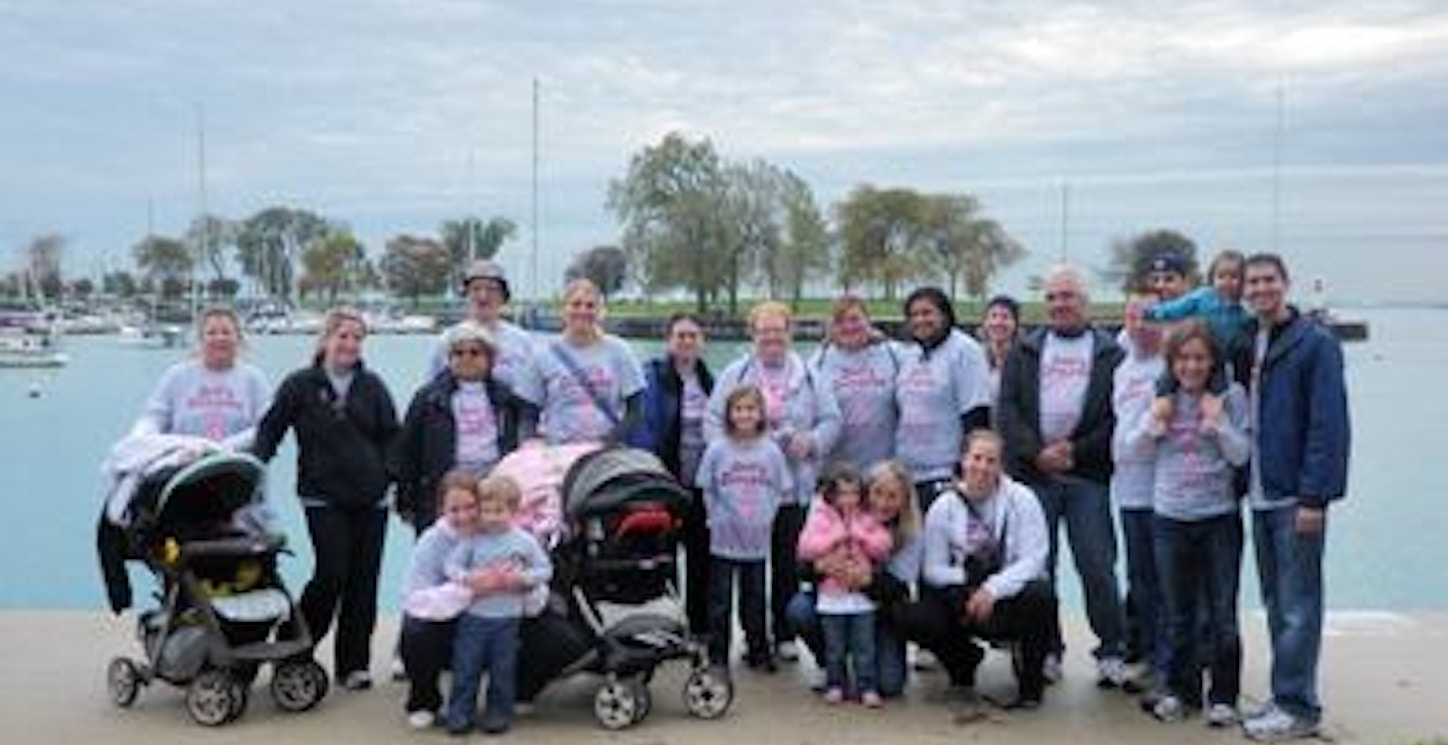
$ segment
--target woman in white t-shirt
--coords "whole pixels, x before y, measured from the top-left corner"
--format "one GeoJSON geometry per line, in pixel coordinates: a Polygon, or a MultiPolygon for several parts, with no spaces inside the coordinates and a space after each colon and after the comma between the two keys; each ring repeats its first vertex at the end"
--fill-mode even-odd
{"type": "Polygon", "coordinates": [[[164,373],[147,402],[143,413],[132,428],[132,434],[182,434],[203,437],[231,450],[241,450],[249,447],[254,437],[256,425],[268,407],[272,396],[271,386],[260,369],[239,359],[242,331],[238,318],[229,308],[211,308],[202,313],[198,322],[198,356],[174,364],[164,373]]]}
{"type": "Polygon", "coordinates": [[[575,279],[565,286],[562,311],[563,331],[561,338],[535,346],[533,373],[517,387],[522,397],[537,404],[541,408],[540,430],[550,445],[583,442],[623,442],[630,428],[640,418],[644,380],[641,366],[631,349],[624,341],[603,331],[599,325],[603,312],[603,299],[597,286],[588,279],[575,279]]]}

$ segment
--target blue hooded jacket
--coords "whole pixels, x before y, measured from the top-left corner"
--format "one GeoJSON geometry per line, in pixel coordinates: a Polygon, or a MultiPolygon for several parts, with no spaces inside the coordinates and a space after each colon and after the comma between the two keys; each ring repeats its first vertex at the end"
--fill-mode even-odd
{"type": "MultiPolygon", "coordinates": [[[[1305,505],[1320,508],[1345,495],[1350,447],[1350,425],[1341,346],[1330,329],[1290,308],[1291,320],[1271,332],[1267,352],[1257,380],[1260,407],[1257,437],[1263,490],[1269,500],[1295,498],[1305,505]]],[[[1251,376],[1254,343],[1261,322],[1252,320],[1237,350],[1238,370],[1251,376]]]]}

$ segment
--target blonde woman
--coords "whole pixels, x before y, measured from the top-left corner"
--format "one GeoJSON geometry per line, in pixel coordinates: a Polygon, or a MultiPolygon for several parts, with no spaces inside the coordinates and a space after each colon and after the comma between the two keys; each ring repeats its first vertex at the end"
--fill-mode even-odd
{"type": "Polygon", "coordinates": [[[256,431],[255,454],[270,461],[288,430],[295,433],[298,454],[297,486],[315,556],[314,572],[300,600],[302,614],[314,638],[320,640],[337,617],[334,672],[341,686],[354,691],[371,687],[369,668],[371,637],[376,618],[377,588],[387,516],[385,496],[392,479],[384,465],[387,449],[400,428],[392,399],[384,382],[362,364],[361,351],[366,332],[362,317],[350,309],[333,309],[326,316],[312,364],[288,375],[256,431]]]}
{"type": "Polygon", "coordinates": [[[799,583],[796,550],[808,503],[815,492],[816,482],[825,455],[832,451],[840,434],[841,415],[833,390],[792,349],[793,316],[787,305],[772,300],[756,305],[749,314],[749,327],[753,342],[752,350],[728,365],[720,375],[711,394],[705,428],[706,438],[712,442],[722,437],[727,399],[735,389],[751,384],[761,390],[765,403],[765,423],[768,432],[784,453],[791,471],[792,491],[784,497],[774,522],[770,564],[772,628],[776,656],[789,663],[797,659],[798,653],[785,619],[786,606],[797,591],[799,583]]]}
{"type": "MultiPolygon", "coordinates": [[[[898,461],[892,459],[877,463],[867,474],[866,506],[890,533],[892,546],[889,558],[879,572],[859,571],[852,586],[866,593],[878,607],[875,637],[878,693],[886,699],[903,695],[908,673],[905,639],[894,622],[895,608],[910,598],[910,588],[919,581],[923,555],[922,520],[909,471],[898,461]]],[[[791,627],[805,643],[817,660],[823,660],[823,645],[813,592],[800,591],[790,602],[786,614],[791,627]]],[[[825,573],[832,568],[817,562],[811,571],[825,573]]]]}
{"type": "Polygon", "coordinates": [[[541,408],[540,429],[550,444],[588,442],[622,442],[629,430],[640,417],[645,384],[642,368],[630,347],[622,340],[603,331],[599,325],[604,312],[602,296],[596,285],[587,279],[575,279],[565,287],[561,312],[563,331],[560,339],[537,346],[534,357],[534,372],[518,389],[521,395],[541,408]]]}

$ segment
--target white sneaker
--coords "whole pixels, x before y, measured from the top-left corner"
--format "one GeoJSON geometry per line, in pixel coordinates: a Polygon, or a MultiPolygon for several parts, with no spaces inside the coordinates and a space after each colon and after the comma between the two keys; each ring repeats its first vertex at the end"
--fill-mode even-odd
{"type": "Polygon", "coordinates": [[[796,642],[790,640],[779,642],[776,646],[776,656],[780,661],[793,663],[799,661],[799,651],[796,642]]]}
{"type": "Polygon", "coordinates": [[[938,661],[935,655],[930,651],[922,647],[919,647],[914,649],[914,656],[911,665],[914,670],[920,672],[928,672],[938,669],[938,661]]]}
{"type": "Polygon", "coordinates": [[[1054,684],[1060,682],[1063,676],[1062,661],[1059,654],[1051,653],[1044,658],[1042,668],[1043,676],[1047,684],[1054,684]]]}
{"type": "Polygon", "coordinates": [[[349,691],[364,691],[372,688],[372,680],[370,674],[365,670],[355,670],[350,672],[342,679],[341,684],[342,688],[349,691]]]}
{"type": "Polygon", "coordinates": [[[1188,710],[1184,703],[1174,695],[1167,695],[1158,700],[1151,713],[1158,720],[1165,723],[1174,723],[1183,721],[1187,716],[1188,710]]]}
{"type": "Polygon", "coordinates": [[[1119,688],[1126,684],[1129,677],[1127,666],[1120,657],[1109,656],[1097,659],[1097,686],[1101,688],[1119,688]]]}
{"type": "Polygon", "coordinates": [[[1243,729],[1249,739],[1265,742],[1276,742],[1313,737],[1319,732],[1317,723],[1297,717],[1279,708],[1275,707],[1259,717],[1244,722],[1243,729]]]}
{"type": "Polygon", "coordinates": [[[1229,704],[1221,703],[1213,703],[1208,708],[1205,716],[1206,726],[1217,728],[1229,727],[1237,723],[1239,719],[1237,709],[1229,704]]]}
{"type": "Polygon", "coordinates": [[[415,730],[427,730],[434,726],[436,722],[436,714],[428,710],[419,710],[409,714],[407,719],[409,727],[415,730]]]}

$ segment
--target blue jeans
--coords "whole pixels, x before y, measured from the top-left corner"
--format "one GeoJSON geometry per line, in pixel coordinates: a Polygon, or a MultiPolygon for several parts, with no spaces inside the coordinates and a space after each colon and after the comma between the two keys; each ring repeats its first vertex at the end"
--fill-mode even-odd
{"type": "Polygon", "coordinates": [[[1169,668],[1170,648],[1168,620],[1158,576],[1152,527],[1154,512],[1150,509],[1119,509],[1127,567],[1127,590],[1125,604],[1127,615],[1125,630],[1128,643],[1128,655],[1147,661],[1160,680],[1165,680],[1169,668]]]}
{"type": "MultiPolygon", "coordinates": [[[[1048,567],[1054,588],[1059,547],[1059,526],[1064,519],[1076,569],[1081,578],[1088,621],[1099,642],[1093,653],[1097,658],[1124,656],[1124,614],[1115,572],[1117,553],[1116,539],[1107,484],[1066,477],[1031,485],[1042,505],[1047,521],[1050,544],[1048,567]]],[[[1053,621],[1052,647],[1057,654],[1064,650],[1059,617],[1053,621]]]]}
{"type": "Polygon", "coordinates": [[[1309,535],[1297,533],[1295,526],[1296,505],[1254,512],[1253,527],[1255,553],[1263,602],[1267,615],[1272,650],[1271,687],[1273,702],[1289,714],[1315,722],[1321,719],[1321,705],[1318,693],[1317,669],[1320,655],[1324,605],[1322,566],[1325,532],[1309,535]]]}
{"type": "Polygon", "coordinates": [[[754,661],[765,659],[771,654],[765,629],[766,621],[765,573],[767,564],[764,560],[744,561],[711,555],[709,587],[709,654],[712,664],[728,665],[732,629],[731,620],[736,573],[739,585],[739,613],[745,634],[748,658],[754,661]]]}
{"type": "Polygon", "coordinates": [[[1211,688],[1208,698],[1212,704],[1236,705],[1240,690],[1242,652],[1237,613],[1243,534],[1240,514],[1235,513],[1196,521],[1181,521],[1157,515],[1153,527],[1158,570],[1170,626],[1171,647],[1168,686],[1187,706],[1198,707],[1202,704],[1203,672],[1210,672],[1211,688]],[[1204,639],[1200,633],[1201,603],[1205,598],[1209,632],[1204,639]]]}
{"type": "MultiPolygon", "coordinates": [[[[884,697],[891,698],[902,695],[907,681],[908,667],[905,640],[893,623],[888,612],[880,611],[875,614],[875,651],[877,675],[877,692],[884,697]]],[[[813,591],[800,591],[788,604],[786,618],[792,630],[805,644],[817,662],[823,664],[826,660],[826,649],[821,620],[815,609],[817,600],[813,591]]]]}
{"type": "Polygon", "coordinates": [[[877,666],[875,643],[875,612],[843,614],[820,614],[819,618],[825,646],[826,680],[828,687],[843,690],[848,687],[849,674],[853,672],[857,690],[861,693],[871,692],[878,693],[877,666]]]}
{"type": "Polygon", "coordinates": [[[510,724],[513,716],[516,689],[518,640],[520,622],[518,618],[486,618],[465,613],[458,620],[453,645],[453,682],[447,706],[447,726],[455,731],[473,726],[482,674],[488,674],[488,686],[484,716],[485,725],[510,724]]]}

